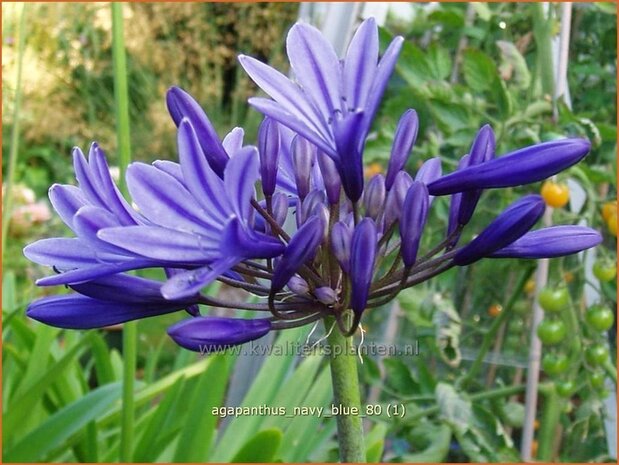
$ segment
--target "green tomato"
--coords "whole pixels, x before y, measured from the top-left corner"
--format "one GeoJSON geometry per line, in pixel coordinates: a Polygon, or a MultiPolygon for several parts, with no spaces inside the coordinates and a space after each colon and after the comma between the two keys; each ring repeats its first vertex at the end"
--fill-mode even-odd
{"type": "Polygon", "coordinates": [[[568,398],[574,393],[576,386],[574,382],[570,380],[566,380],[557,384],[556,387],[557,392],[561,397],[568,398]]]}
{"type": "Polygon", "coordinates": [[[510,333],[519,334],[521,334],[525,327],[525,323],[523,319],[521,318],[515,318],[509,322],[509,329],[510,333]]]}
{"type": "Polygon", "coordinates": [[[590,372],[588,377],[591,385],[595,390],[599,390],[604,389],[605,385],[605,379],[606,377],[604,372],[600,370],[597,370],[590,372]]]}
{"type": "Polygon", "coordinates": [[[614,322],[615,318],[614,312],[610,309],[604,306],[598,304],[590,307],[587,311],[585,315],[585,319],[588,325],[592,328],[597,331],[603,332],[609,330],[612,326],[614,322]]]}
{"type": "Polygon", "coordinates": [[[569,359],[565,354],[561,353],[547,353],[543,356],[542,363],[542,367],[545,373],[546,373],[550,376],[555,376],[560,374],[564,372],[568,367],[569,363],[569,359]]]}
{"type": "Polygon", "coordinates": [[[521,301],[518,301],[514,304],[513,309],[514,313],[521,316],[525,316],[531,313],[531,306],[528,301],[523,300],[519,300],[521,301]]]}
{"type": "Polygon", "coordinates": [[[520,336],[515,334],[508,334],[505,340],[504,345],[505,349],[511,352],[517,352],[522,346],[521,339],[520,341],[520,336]]]}
{"type": "Polygon", "coordinates": [[[595,367],[603,365],[609,357],[609,352],[608,348],[604,345],[600,344],[593,344],[585,349],[585,358],[588,364],[595,367]]]}
{"type": "Polygon", "coordinates": [[[546,287],[540,291],[538,300],[543,310],[550,313],[555,313],[560,312],[569,305],[569,294],[567,288],[563,287],[559,287],[554,289],[546,287]]]}
{"type": "Polygon", "coordinates": [[[561,342],[565,337],[567,333],[566,327],[562,320],[555,319],[544,319],[537,328],[537,335],[544,345],[555,345],[561,342]]]}
{"type": "Polygon", "coordinates": [[[614,262],[603,260],[599,260],[594,263],[593,268],[593,273],[598,280],[602,282],[608,282],[612,280],[616,277],[617,269],[616,265],[614,262]]]}

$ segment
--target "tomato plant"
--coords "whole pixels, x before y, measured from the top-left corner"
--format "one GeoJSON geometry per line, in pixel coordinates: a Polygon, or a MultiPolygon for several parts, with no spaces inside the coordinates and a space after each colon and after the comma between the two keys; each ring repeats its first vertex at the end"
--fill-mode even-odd
{"type": "Polygon", "coordinates": [[[574,382],[570,380],[566,380],[566,381],[561,382],[556,385],[556,389],[558,394],[563,397],[568,398],[572,395],[575,390],[576,386],[574,382]]]}
{"type": "Polygon", "coordinates": [[[614,312],[609,308],[599,304],[590,307],[585,314],[585,319],[588,325],[593,329],[600,332],[606,331],[611,328],[614,322],[615,318],[614,312]]]}
{"type": "Polygon", "coordinates": [[[556,183],[550,180],[548,180],[543,184],[540,192],[546,204],[554,208],[559,208],[563,207],[568,203],[569,199],[569,187],[565,184],[556,183]]]}
{"type": "Polygon", "coordinates": [[[544,355],[542,361],[542,368],[548,375],[552,376],[557,375],[563,373],[567,369],[569,364],[569,360],[567,356],[563,353],[555,353],[549,352],[544,355]]]}
{"type": "Polygon", "coordinates": [[[594,389],[599,390],[604,388],[605,386],[605,375],[603,371],[600,370],[590,371],[588,378],[591,385],[594,389]]]}
{"type": "Polygon", "coordinates": [[[597,343],[590,346],[585,349],[585,358],[588,364],[592,366],[600,366],[605,363],[609,356],[609,352],[608,348],[604,345],[597,343]]]}
{"type": "Polygon", "coordinates": [[[554,345],[560,343],[565,337],[567,332],[565,324],[561,320],[555,319],[544,319],[539,325],[537,329],[537,334],[544,345],[554,345]]]}
{"type": "Polygon", "coordinates": [[[569,304],[569,294],[567,288],[563,287],[554,288],[546,287],[540,291],[538,300],[543,310],[547,312],[554,313],[559,312],[566,308],[569,304]]]}
{"type": "Polygon", "coordinates": [[[593,273],[597,279],[603,282],[608,282],[612,280],[616,277],[617,268],[615,262],[608,260],[597,260],[593,266],[593,273]]]}
{"type": "Polygon", "coordinates": [[[503,308],[500,304],[492,304],[488,309],[488,313],[492,318],[496,317],[502,312],[503,308]]]}

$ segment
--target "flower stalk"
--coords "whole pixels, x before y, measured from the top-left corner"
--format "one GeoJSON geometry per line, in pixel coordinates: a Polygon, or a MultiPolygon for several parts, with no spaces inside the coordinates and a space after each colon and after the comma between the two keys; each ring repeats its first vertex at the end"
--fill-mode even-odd
{"type": "Polygon", "coordinates": [[[330,333],[327,339],[329,346],[329,358],[334,399],[334,405],[344,411],[337,416],[337,427],[340,458],[341,462],[366,463],[366,457],[361,414],[360,389],[358,376],[356,356],[353,352],[352,337],[346,337],[339,331],[332,327],[335,323],[334,318],[325,318],[325,329],[330,333]],[[356,413],[352,411],[356,409],[356,413]]]}
{"type": "MultiPolygon", "coordinates": [[[[117,140],[120,172],[120,189],[126,196],[127,190],[125,173],[131,159],[127,72],[123,22],[123,3],[111,2],[112,18],[112,41],[114,84],[117,140]]],[[[121,439],[119,458],[121,462],[131,462],[133,453],[134,423],[134,386],[137,358],[137,322],[126,322],[123,328],[123,377],[122,400],[121,439]]]]}

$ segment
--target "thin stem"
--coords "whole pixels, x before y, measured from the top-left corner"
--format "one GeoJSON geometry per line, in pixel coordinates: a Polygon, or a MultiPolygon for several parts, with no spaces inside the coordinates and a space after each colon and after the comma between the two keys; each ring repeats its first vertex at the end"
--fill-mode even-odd
{"type": "Polygon", "coordinates": [[[491,346],[499,329],[511,314],[513,306],[516,301],[522,293],[525,285],[533,272],[534,268],[530,267],[522,275],[503,310],[495,319],[487,332],[484,336],[478,353],[468,371],[456,384],[459,386],[464,387],[473,379],[480,369],[485,357],[491,346]]]}
{"type": "MultiPolygon", "coordinates": [[[[337,423],[339,450],[341,462],[347,462],[366,463],[366,458],[361,414],[360,391],[357,369],[357,360],[352,348],[352,338],[344,336],[336,329],[331,331],[327,339],[329,346],[329,354],[334,400],[334,404],[344,411],[336,417],[337,423]],[[356,408],[356,413],[352,411],[356,408]]],[[[330,317],[325,319],[325,328],[329,331],[335,320],[330,317]]]]}
{"type": "Polygon", "coordinates": [[[23,60],[25,48],[25,16],[26,6],[25,2],[22,6],[19,22],[17,56],[17,66],[14,98],[13,125],[11,131],[11,141],[9,155],[9,161],[6,179],[6,189],[5,193],[2,217],[2,256],[6,250],[7,239],[11,216],[13,208],[13,187],[18,156],[19,138],[19,119],[21,106],[22,90],[22,78],[23,60]]]}
{"type": "MultiPolygon", "coordinates": [[[[129,102],[127,76],[126,54],[123,33],[123,4],[114,2],[111,4],[112,20],[112,43],[114,82],[116,125],[120,175],[120,189],[126,196],[127,190],[125,175],[127,167],[131,159],[129,113],[129,102]]],[[[121,438],[119,457],[120,462],[132,462],[133,454],[134,428],[135,413],[134,408],[134,387],[137,358],[137,322],[128,322],[123,326],[123,376],[122,399],[121,438]]]]}

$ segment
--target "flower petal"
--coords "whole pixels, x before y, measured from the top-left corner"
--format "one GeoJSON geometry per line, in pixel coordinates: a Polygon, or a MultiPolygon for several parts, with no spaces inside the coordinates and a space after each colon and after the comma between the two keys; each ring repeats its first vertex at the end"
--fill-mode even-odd
{"type": "Polygon", "coordinates": [[[364,107],[370,92],[371,87],[373,83],[378,61],[379,44],[378,43],[378,31],[375,18],[368,18],[359,26],[350,42],[344,62],[343,75],[344,88],[347,105],[349,109],[360,109],[364,107]]]}
{"type": "Polygon", "coordinates": [[[179,273],[169,278],[161,288],[161,293],[166,299],[173,300],[177,300],[187,298],[195,295],[199,293],[201,289],[209,285],[225,272],[240,262],[243,258],[235,257],[226,257],[212,263],[211,265],[179,273]]]}
{"type": "Polygon", "coordinates": [[[414,181],[409,189],[403,204],[400,223],[401,245],[401,253],[403,262],[406,268],[413,266],[416,261],[421,238],[428,217],[429,201],[429,197],[426,185],[418,181],[414,181]]]}
{"type": "Polygon", "coordinates": [[[416,110],[408,109],[401,117],[398,123],[396,130],[389,160],[386,178],[386,187],[389,191],[393,183],[398,172],[404,169],[414,144],[416,140],[419,126],[416,110]]]}
{"type": "Polygon", "coordinates": [[[167,332],[175,342],[184,348],[206,354],[223,350],[229,347],[245,343],[262,337],[271,330],[271,323],[269,319],[243,319],[216,317],[209,316],[186,319],[170,327],[167,332]]]}
{"type": "Polygon", "coordinates": [[[351,280],[351,297],[350,306],[357,315],[360,315],[365,309],[374,271],[374,266],[377,244],[377,230],[373,220],[365,217],[356,227],[353,234],[351,245],[351,256],[350,260],[351,280]]]}

